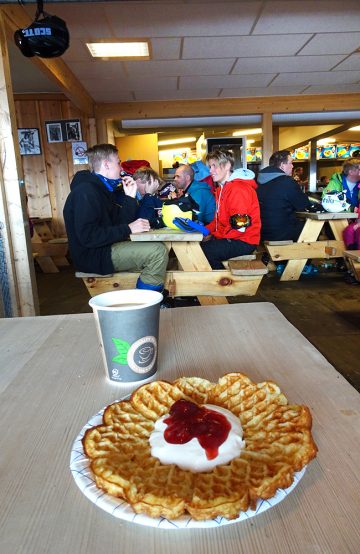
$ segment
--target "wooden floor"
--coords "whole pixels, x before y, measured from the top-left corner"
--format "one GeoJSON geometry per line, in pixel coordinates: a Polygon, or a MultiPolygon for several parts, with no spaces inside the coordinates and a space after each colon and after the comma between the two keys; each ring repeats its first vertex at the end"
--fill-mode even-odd
{"type": "MultiPolygon", "coordinates": [[[[259,302],[266,301],[274,303],[283,314],[328,360],[355,388],[360,391],[360,285],[354,286],[345,283],[342,273],[330,271],[308,276],[302,276],[298,282],[279,282],[279,276],[272,272],[265,276],[255,297],[236,297],[228,300],[232,302],[259,302]]],[[[68,267],[55,274],[37,273],[37,277],[41,315],[91,312],[88,302],[89,296],[81,279],[75,278],[73,268],[68,267]]],[[[187,304],[178,302],[183,306],[187,304]]]]}

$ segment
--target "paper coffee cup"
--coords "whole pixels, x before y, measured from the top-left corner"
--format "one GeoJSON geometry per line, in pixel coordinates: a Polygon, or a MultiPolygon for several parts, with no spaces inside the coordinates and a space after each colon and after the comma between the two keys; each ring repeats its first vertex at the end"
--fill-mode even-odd
{"type": "Polygon", "coordinates": [[[108,292],[98,295],[90,299],[89,304],[93,310],[97,326],[106,374],[112,383],[125,384],[137,383],[141,384],[152,379],[157,370],[158,344],[160,303],[163,297],[159,292],[139,289],[108,292]]]}

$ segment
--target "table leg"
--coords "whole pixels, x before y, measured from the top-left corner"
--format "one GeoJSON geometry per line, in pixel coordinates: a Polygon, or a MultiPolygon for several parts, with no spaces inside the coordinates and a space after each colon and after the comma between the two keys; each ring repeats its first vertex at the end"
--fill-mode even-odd
{"type": "MultiPolygon", "coordinates": [[[[312,242],[316,242],[325,222],[322,220],[315,220],[307,219],[300,235],[297,242],[299,243],[312,242]]],[[[298,280],[306,264],[307,259],[301,259],[299,260],[289,260],[286,265],[285,269],[281,276],[280,281],[289,281],[298,280]]]]}
{"type": "MultiPolygon", "coordinates": [[[[198,242],[171,242],[173,250],[183,271],[197,272],[204,271],[213,271],[198,242]]],[[[213,305],[228,304],[227,300],[225,296],[211,296],[197,295],[201,305],[213,305]]]]}

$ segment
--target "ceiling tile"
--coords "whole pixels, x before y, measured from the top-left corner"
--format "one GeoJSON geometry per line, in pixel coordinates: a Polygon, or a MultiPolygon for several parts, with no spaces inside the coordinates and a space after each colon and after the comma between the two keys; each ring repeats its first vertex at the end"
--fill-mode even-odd
{"type": "Polygon", "coordinates": [[[132,76],[125,79],[121,79],[119,82],[119,87],[121,88],[124,86],[128,90],[144,90],[159,91],[164,90],[168,91],[177,89],[177,77],[158,77],[155,79],[147,79],[146,82],[142,76],[132,76]]]}
{"type": "Polygon", "coordinates": [[[107,38],[114,37],[112,29],[108,22],[110,21],[106,16],[104,6],[101,2],[73,4],[58,2],[51,4],[51,9],[49,4],[46,5],[46,10],[49,9],[51,15],[56,15],[62,18],[66,23],[70,33],[70,38],[84,38],[88,39],[101,38],[107,38]]]}
{"type": "Polygon", "coordinates": [[[300,94],[303,88],[302,86],[286,86],[282,87],[273,87],[269,88],[259,87],[244,87],[236,89],[225,89],[221,92],[220,97],[226,98],[247,97],[277,96],[277,95],[281,96],[285,95],[300,94]]]}
{"type": "Polygon", "coordinates": [[[136,100],[142,101],[161,100],[174,100],[203,99],[215,98],[218,96],[220,89],[210,89],[188,90],[179,90],[169,91],[163,90],[151,91],[142,89],[140,90],[135,90],[135,96],[136,100]]]}
{"type": "Polygon", "coordinates": [[[123,62],[114,60],[105,62],[100,60],[90,60],[89,62],[79,61],[69,62],[68,65],[71,70],[80,80],[90,78],[105,79],[111,76],[116,76],[116,78],[125,77],[123,62]]]}
{"type": "Polygon", "coordinates": [[[310,54],[319,55],[344,54],[348,54],[352,52],[360,46],[360,32],[346,32],[342,33],[320,33],[314,36],[309,42],[297,55],[312,55],[310,54]]]}
{"type": "Polygon", "coordinates": [[[282,0],[273,0],[266,2],[263,10],[253,32],[254,35],[263,34],[284,33],[296,30],[296,33],[345,32],[358,31],[360,27],[360,19],[359,0],[346,0],[346,2],[341,2],[338,0],[306,0],[286,2],[282,0]]]}
{"type": "Polygon", "coordinates": [[[151,38],[152,54],[152,60],[161,60],[180,59],[180,54],[181,38],[151,38]]]}
{"type": "Polygon", "coordinates": [[[337,85],[328,85],[320,86],[322,85],[315,86],[311,86],[304,91],[303,94],[313,94],[326,93],[324,94],[333,93],[353,93],[360,92],[360,84],[339,84],[337,85]]]}
{"type": "Polygon", "coordinates": [[[107,90],[99,91],[94,93],[93,97],[95,102],[102,103],[114,103],[121,102],[134,101],[133,93],[127,92],[124,93],[122,92],[119,93],[117,89],[109,89],[107,90]]]}
{"type": "Polygon", "coordinates": [[[334,56],[293,56],[275,57],[269,58],[265,57],[253,58],[240,58],[237,62],[231,74],[248,73],[278,73],[283,72],[308,71],[322,71],[330,69],[344,58],[344,56],[334,56]]]}
{"type": "Polygon", "coordinates": [[[360,69],[360,53],[356,53],[350,56],[336,67],[333,71],[344,70],[359,71],[360,69]]]}
{"type": "Polygon", "coordinates": [[[360,80],[360,71],[333,71],[331,72],[322,72],[300,73],[283,73],[277,76],[275,80],[272,82],[272,86],[304,84],[304,86],[309,85],[333,85],[349,83],[350,84],[355,83],[360,80]]]}
{"type": "Polygon", "coordinates": [[[129,75],[149,75],[153,77],[164,76],[200,75],[215,75],[213,74],[225,75],[229,73],[234,62],[234,59],[214,60],[208,59],[210,60],[190,60],[158,61],[130,61],[126,62],[126,68],[129,75]]]}
{"type": "Polygon", "coordinates": [[[267,86],[274,76],[267,74],[265,75],[238,75],[216,76],[198,76],[192,77],[186,76],[180,78],[180,82],[179,89],[197,89],[201,88],[206,90],[208,88],[235,88],[254,86],[267,86]]]}
{"type": "Polygon", "coordinates": [[[252,36],[228,36],[222,37],[218,36],[198,37],[185,37],[184,41],[183,54],[183,59],[211,58],[242,57],[271,56],[280,56],[285,53],[289,55],[295,54],[312,36],[309,34],[297,34],[295,35],[285,34],[280,36],[276,35],[264,37],[252,36]]]}
{"type": "Polygon", "coordinates": [[[128,2],[105,5],[105,12],[115,34],[119,36],[136,37],[144,37],[153,36],[157,37],[170,36],[198,36],[240,34],[246,34],[250,32],[263,2],[255,0],[236,2],[224,2],[216,4],[212,4],[211,9],[206,9],[205,3],[192,2],[184,4],[180,3],[172,4],[165,2],[133,2],[130,10],[127,6],[128,2]]]}

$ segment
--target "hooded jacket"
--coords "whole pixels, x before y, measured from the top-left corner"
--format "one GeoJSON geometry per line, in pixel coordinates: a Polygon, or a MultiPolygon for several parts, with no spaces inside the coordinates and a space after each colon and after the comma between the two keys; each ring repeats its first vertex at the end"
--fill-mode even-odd
{"type": "Polygon", "coordinates": [[[209,186],[206,182],[201,182],[193,180],[189,187],[186,189],[186,193],[188,193],[199,206],[198,220],[206,225],[212,221],[214,217],[216,204],[214,196],[209,186]]]}
{"type": "Polygon", "coordinates": [[[66,200],[63,212],[68,237],[70,254],[75,268],[79,271],[97,273],[102,275],[112,273],[114,269],[111,259],[111,244],[127,240],[131,232],[128,224],[136,219],[137,202],[134,198],[124,195],[122,199],[122,205],[116,204],[114,194],[110,192],[96,175],[87,170],[83,170],[76,173],[70,186],[71,191],[66,200]]]}
{"type": "Polygon", "coordinates": [[[356,207],[360,206],[360,180],[356,183],[352,191],[349,190],[344,173],[334,173],[331,178],[327,186],[323,189],[322,196],[323,198],[326,193],[334,191],[340,192],[344,191],[348,202],[350,205],[347,211],[352,211],[353,212],[356,207]]]}
{"type": "Polygon", "coordinates": [[[257,178],[258,186],[257,193],[259,201],[262,225],[261,236],[262,240],[296,240],[301,230],[303,224],[296,216],[295,211],[303,211],[310,205],[310,201],[305,193],[301,189],[298,183],[291,177],[286,175],[280,168],[273,166],[268,166],[260,171],[257,178]]]}
{"type": "Polygon", "coordinates": [[[254,180],[254,173],[246,169],[237,169],[231,175],[228,181],[216,188],[216,211],[214,220],[207,227],[213,236],[218,239],[227,239],[240,240],[252,245],[258,245],[260,241],[260,232],[261,226],[259,205],[256,190],[257,186],[254,180]],[[244,232],[232,228],[230,222],[230,217],[237,214],[248,215],[251,219],[251,225],[246,228],[244,232]]]}

